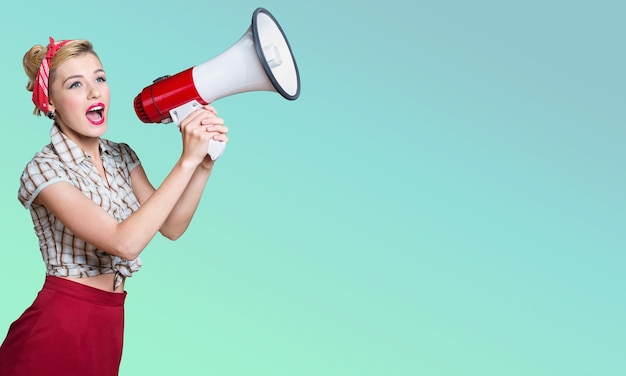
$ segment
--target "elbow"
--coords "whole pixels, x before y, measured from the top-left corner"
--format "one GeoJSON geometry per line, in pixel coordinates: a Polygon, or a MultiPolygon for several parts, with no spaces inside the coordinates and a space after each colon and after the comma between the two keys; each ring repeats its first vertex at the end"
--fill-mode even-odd
{"type": "Polygon", "coordinates": [[[182,236],[183,232],[167,231],[161,231],[161,234],[166,238],[172,241],[174,241],[178,239],[182,236]]]}
{"type": "Polygon", "coordinates": [[[131,244],[127,242],[120,242],[114,246],[108,251],[112,254],[120,257],[126,260],[130,260],[130,261],[134,260],[139,257],[140,254],[143,250],[145,246],[141,246],[136,244],[131,244]]]}
{"type": "Polygon", "coordinates": [[[170,240],[174,241],[178,239],[183,235],[187,228],[187,226],[178,225],[180,226],[164,225],[166,226],[162,226],[162,228],[158,231],[162,234],[161,235],[170,240]]]}
{"type": "Polygon", "coordinates": [[[134,260],[138,258],[141,252],[141,250],[126,249],[122,250],[119,250],[113,253],[124,259],[130,261],[134,260]]]}

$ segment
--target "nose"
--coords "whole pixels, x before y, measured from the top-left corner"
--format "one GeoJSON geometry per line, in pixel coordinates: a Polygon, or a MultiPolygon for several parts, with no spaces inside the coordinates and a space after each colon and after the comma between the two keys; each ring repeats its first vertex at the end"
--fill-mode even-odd
{"type": "Polygon", "coordinates": [[[89,85],[88,95],[90,99],[92,99],[99,98],[101,94],[100,89],[97,85],[92,83],[92,84],[89,85]]]}

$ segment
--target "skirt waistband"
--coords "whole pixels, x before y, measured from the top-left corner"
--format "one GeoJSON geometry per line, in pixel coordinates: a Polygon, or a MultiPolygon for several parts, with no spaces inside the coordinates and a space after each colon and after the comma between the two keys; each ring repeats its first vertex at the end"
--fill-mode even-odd
{"type": "Polygon", "coordinates": [[[52,276],[46,276],[42,290],[51,290],[81,300],[95,304],[114,307],[117,306],[123,306],[127,294],[126,291],[119,293],[111,292],[102,290],[63,278],[52,276]]]}

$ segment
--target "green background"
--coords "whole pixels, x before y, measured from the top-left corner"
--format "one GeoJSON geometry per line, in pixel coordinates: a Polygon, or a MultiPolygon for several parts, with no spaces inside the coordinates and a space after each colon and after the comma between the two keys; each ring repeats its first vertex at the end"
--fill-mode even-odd
{"type": "Polygon", "coordinates": [[[196,217],[186,234],[175,243],[157,236],[142,255],[144,266],[127,284],[126,338],[120,375],[604,375],[626,375],[626,306],[624,302],[626,155],[624,17],[626,7],[619,1],[335,1],[300,2],[292,1],[112,1],[99,3],[59,1],[17,1],[3,7],[0,104],[4,129],[0,157],[3,178],[0,183],[2,258],[0,328],[2,334],[33,300],[45,273],[29,216],[16,199],[19,174],[32,155],[48,142],[49,120],[35,117],[20,60],[29,47],[48,39],[86,38],[92,41],[104,64],[112,94],[108,139],[127,142],[137,151],[151,180],[158,186],[180,154],[180,136],[174,125],[141,124],[131,107],[134,96],[156,78],[207,61],[232,45],[247,30],[254,8],[265,7],[278,19],[292,45],[301,75],[301,98],[289,102],[273,92],[244,93],[214,102],[231,131],[228,147],[217,165],[196,217]]]}

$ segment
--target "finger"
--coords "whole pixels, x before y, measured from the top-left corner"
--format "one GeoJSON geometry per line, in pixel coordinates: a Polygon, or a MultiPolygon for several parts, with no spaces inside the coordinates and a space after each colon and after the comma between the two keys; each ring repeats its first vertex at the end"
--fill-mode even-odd
{"type": "Polygon", "coordinates": [[[208,105],[204,105],[203,108],[208,111],[211,112],[215,115],[217,115],[217,110],[210,104],[206,104],[208,105]]]}
{"type": "Polygon", "coordinates": [[[201,112],[200,111],[202,110],[198,109],[192,112],[185,117],[181,122],[179,126],[181,130],[181,131],[185,131],[189,129],[189,127],[193,127],[194,122],[197,123],[198,121],[196,120],[201,112]]]}
{"type": "Polygon", "coordinates": [[[227,135],[221,133],[211,132],[213,133],[208,133],[209,139],[215,140],[216,141],[227,142],[229,138],[228,137],[227,135]]]}
{"type": "Polygon", "coordinates": [[[212,132],[217,133],[224,134],[228,133],[228,129],[226,126],[218,124],[210,124],[205,126],[205,130],[208,132],[212,132]]]}
{"type": "Polygon", "coordinates": [[[181,126],[186,126],[195,122],[200,123],[204,122],[206,124],[210,123],[212,119],[217,118],[215,113],[202,107],[197,109],[192,112],[186,117],[185,117],[181,123],[181,126]]]}
{"type": "Polygon", "coordinates": [[[212,137],[213,141],[214,140],[227,143],[229,139],[227,135],[223,134],[217,134],[212,137]]]}
{"type": "Polygon", "coordinates": [[[200,108],[191,113],[189,117],[191,121],[196,121],[201,123],[202,122],[207,120],[205,119],[211,119],[217,117],[210,111],[204,109],[204,108],[200,108]]]}
{"type": "Polygon", "coordinates": [[[213,116],[209,116],[207,117],[203,117],[201,120],[201,124],[204,125],[223,125],[224,123],[224,119],[217,117],[213,116]]]}

